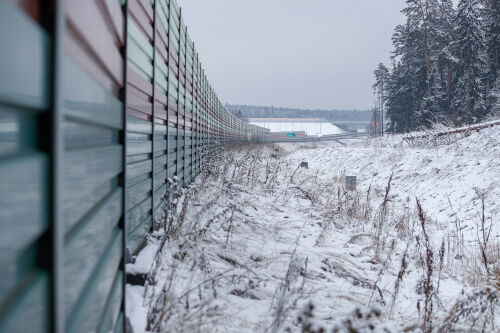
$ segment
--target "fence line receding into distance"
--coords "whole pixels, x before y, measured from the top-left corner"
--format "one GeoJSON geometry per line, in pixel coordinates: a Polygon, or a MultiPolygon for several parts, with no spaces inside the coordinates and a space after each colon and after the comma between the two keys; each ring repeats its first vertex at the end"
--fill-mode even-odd
{"type": "Polygon", "coordinates": [[[141,247],[156,218],[161,215],[172,188],[166,180],[176,178],[181,186],[189,184],[202,167],[207,154],[214,153],[219,145],[233,141],[268,141],[269,130],[242,122],[224,108],[207,80],[194,45],[187,32],[180,8],[174,0],[2,0],[0,4],[0,275],[0,332],[125,332],[127,323],[125,312],[125,264],[141,247]]]}

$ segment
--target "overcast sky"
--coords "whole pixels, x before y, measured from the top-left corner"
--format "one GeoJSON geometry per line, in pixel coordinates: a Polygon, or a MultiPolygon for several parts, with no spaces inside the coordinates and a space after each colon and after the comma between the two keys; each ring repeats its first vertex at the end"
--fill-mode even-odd
{"type": "Polygon", "coordinates": [[[373,71],[379,62],[389,63],[392,33],[395,26],[405,20],[400,12],[406,0],[187,0],[177,0],[183,9],[183,16],[189,33],[195,44],[209,81],[223,103],[244,104],[306,108],[337,109],[369,109],[373,103],[373,71]]]}

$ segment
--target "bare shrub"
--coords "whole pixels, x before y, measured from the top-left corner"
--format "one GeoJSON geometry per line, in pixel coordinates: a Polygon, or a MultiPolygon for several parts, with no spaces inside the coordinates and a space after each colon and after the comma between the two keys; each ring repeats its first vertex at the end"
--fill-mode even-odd
{"type": "Polygon", "coordinates": [[[490,276],[488,264],[488,258],[487,253],[489,249],[489,245],[491,232],[493,225],[491,220],[488,227],[487,223],[487,219],[485,215],[485,202],[489,191],[485,190],[481,190],[477,188],[474,188],[476,195],[480,202],[480,215],[479,220],[476,224],[476,230],[477,234],[478,244],[480,251],[481,258],[483,263],[487,278],[490,276]]]}
{"type": "Polygon", "coordinates": [[[391,299],[391,303],[389,315],[389,318],[391,318],[393,309],[397,298],[399,293],[400,287],[403,280],[404,275],[408,267],[407,256],[409,245],[409,243],[408,243],[402,257],[401,262],[401,263],[395,283],[394,287],[394,291],[391,299]]]}
{"type": "Polygon", "coordinates": [[[375,258],[378,259],[381,251],[384,247],[385,244],[384,229],[387,220],[388,210],[388,204],[391,200],[390,192],[393,175],[392,172],[386,185],[384,198],[377,211],[373,222],[373,226],[375,233],[374,241],[375,253],[375,258]]]}
{"type": "Polygon", "coordinates": [[[478,289],[469,294],[463,293],[451,309],[448,315],[441,324],[437,331],[438,333],[453,332],[484,332],[495,331],[495,311],[500,304],[497,291],[489,287],[478,289]]]}
{"type": "Polygon", "coordinates": [[[296,256],[294,251],[291,256],[286,274],[282,282],[274,294],[271,305],[274,319],[270,327],[271,332],[277,332],[278,330],[286,319],[288,314],[291,309],[295,308],[298,300],[303,293],[307,275],[308,258],[302,260],[296,256]],[[298,282],[300,276],[302,276],[301,282],[298,282]]]}
{"type": "Polygon", "coordinates": [[[428,234],[426,230],[426,217],[418,198],[416,198],[416,202],[418,218],[420,222],[422,239],[425,252],[424,256],[421,260],[423,265],[424,275],[423,282],[423,292],[425,296],[424,302],[422,330],[425,333],[432,332],[433,306],[434,306],[433,299],[435,295],[432,280],[434,269],[434,256],[428,234]]]}

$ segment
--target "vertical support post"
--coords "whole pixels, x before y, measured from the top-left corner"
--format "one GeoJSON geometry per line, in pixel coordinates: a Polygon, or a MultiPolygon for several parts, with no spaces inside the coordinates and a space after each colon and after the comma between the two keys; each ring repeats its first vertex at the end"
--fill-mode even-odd
{"type": "Polygon", "coordinates": [[[210,144],[210,149],[209,154],[211,155],[213,152],[215,132],[214,125],[214,116],[213,111],[209,86],[207,81],[206,80],[205,85],[207,100],[207,111],[209,115],[209,132],[210,138],[209,136],[210,144]]]}
{"type": "Polygon", "coordinates": [[[213,96],[216,109],[217,119],[217,140],[219,147],[223,143],[222,140],[223,140],[222,135],[222,128],[221,124],[222,120],[222,115],[220,107],[220,104],[216,94],[215,95],[215,91],[213,91],[213,96]]]}
{"type": "Polygon", "coordinates": [[[206,153],[207,147],[205,135],[206,135],[206,119],[203,102],[203,88],[201,74],[201,65],[198,57],[198,74],[199,86],[200,113],[202,117],[202,124],[201,128],[202,130],[202,134],[201,139],[203,148],[202,153],[200,156],[201,162],[200,166],[203,167],[205,162],[204,155],[206,153]]]}
{"type": "Polygon", "coordinates": [[[189,47],[192,47],[191,64],[191,87],[192,97],[191,101],[192,105],[192,115],[191,113],[192,121],[192,131],[195,135],[194,140],[192,135],[191,148],[191,176],[192,182],[196,174],[197,162],[196,164],[197,152],[197,140],[198,136],[197,125],[197,121],[198,121],[195,108],[195,104],[194,73],[194,43],[189,47]]]}
{"type": "Polygon", "coordinates": [[[208,108],[208,103],[207,86],[204,73],[204,69],[202,72],[203,92],[203,100],[202,98],[205,117],[205,124],[206,130],[205,134],[206,148],[206,152],[207,158],[211,151],[211,146],[212,148],[211,139],[211,123],[210,116],[208,108]]]}
{"type": "Polygon", "coordinates": [[[63,116],[63,41],[65,30],[64,7],[64,0],[45,0],[41,6],[41,13],[43,21],[52,38],[50,67],[52,72],[50,86],[50,101],[51,109],[42,120],[47,126],[47,140],[43,140],[44,150],[48,153],[50,162],[49,208],[49,219],[51,223],[49,231],[50,241],[50,258],[48,266],[51,278],[51,331],[57,333],[65,332],[64,311],[63,306],[64,280],[63,276],[64,256],[64,230],[62,214],[63,167],[63,158],[64,148],[62,128],[63,116]]]}
{"type": "Polygon", "coordinates": [[[205,156],[208,152],[209,148],[208,135],[208,116],[206,108],[205,91],[205,84],[203,80],[202,70],[200,64],[200,95],[201,105],[203,117],[203,126],[204,130],[203,134],[204,154],[202,157],[203,159],[203,163],[204,165],[206,161],[205,156]]]}
{"type": "Polygon", "coordinates": [[[214,112],[215,124],[215,133],[216,133],[215,137],[215,141],[216,145],[218,144],[219,140],[219,112],[217,103],[214,92],[212,87],[211,86],[211,91],[212,103],[214,112]]]}
{"type": "MultiPolygon", "coordinates": [[[[168,28],[167,39],[167,48],[168,46],[167,55],[167,99],[166,134],[166,152],[167,174],[167,180],[169,177],[169,148],[170,150],[169,141],[170,141],[169,136],[169,132],[170,124],[169,126],[170,114],[170,91],[171,87],[170,82],[171,77],[170,76],[170,60],[171,44],[170,36],[171,22],[172,8],[171,1],[169,1],[168,6],[168,13],[167,24],[168,28]]],[[[168,181],[165,182],[166,189],[166,193],[165,197],[167,202],[170,198],[170,190],[169,186],[170,186],[168,181]]]]}
{"type": "Polygon", "coordinates": [[[207,156],[210,152],[211,147],[210,136],[210,120],[208,111],[208,107],[206,89],[206,85],[204,73],[202,69],[200,67],[200,73],[201,78],[200,78],[202,85],[202,102],[203,110],[205,118],[205,147],[206,145],[205,153],[207,156]]]}
{"type": "Polygon", "coordinates": [[[152,80],[152,126],[151,147],[152,151],[151,156],[152,169],[151,186],[151,228],[154,229],[155,227],[155,133],[156,111],[156,98],[155,94],[156,90],[156,77],[155,79],[156,71],[156,34],[157,9],[156,0],[153,0],[153,58],[152,63],[153,67],[152,80]]]}
{"type": "Polygon", "coordinates": [[[122,7],[122,11],[124,16],[124,44],[121,50],[121,54],[124,60],[123,63],[123,79],[122,88],[120,92],[120,97],[123,103],[123,109],[122,116],[123,128],[120,137],[122,145],[122,174],[121,178],[122,194],[122,216],[120,226],[122,229],[122,253],[121,268],[123,273],[122,282],[122,299],[121,310],[123,314],[123,328],[125,333],[127,330],[126,301],[126,292],[127,276],[126,265],[129,259],[127,243],[127,130],[127,106],[126,102],[127,98],[127,87],[128,77],[127,73],[128,61],[128,2],[126,0],[122,7]]]}
{"type": "Polygon", "coordinates": [[[201,172],[202,164],[202,157],[203,149],[201,149],[203,136],[203,119],[201,106],[199,102],[200,90],[199,67],[199,59],[196,53],[196,73],[197,83],[195,87],[196,89],[196,103],[198,123],[198,137],[197,141],[198,153],[197,157],[198,159],[198,172],[201,172]]]}
{"type": "Polygon", "coordinates": [[[216,132],[215,123],[216,119],[213,104],[211,91],[211,87],[208,82],[208,79],[207,81],[207,86],[208,104],[208,108],[209,112],[211,115],[211,147],[210,154],[213,154],[215,148],[216,132]]]}
{"type": "Polygon", "coordinates": [[[384,83],[382,81],[381,94],[381,101],[380,105],[381,111],[381,136],[385,135],[384,134],[384,94],[383,87],[384,83]]]}
{"type": "MultiPolygon", "coordinates": [[[[180,18],[180,29],[183,31],[180,33],[184,34],[184,61],[183,65],[184,73],[184,87],[183,85],[184,93],[184,97],[183,95],[184,103],[184,117],[183,115],[184,123],[184,139],[183,160],[183,175],[184,185],[187,185],[186,178],[186,156],[187,152],[186,135],[186,112],[187,114],[186,107],[186,91],[187,69],[186,65],[187,53],[187,41],[186,30],[182,28],[182,21],[180,18]]],[[[191,136],[192,134],[192,129],[191,131],[191,136]]],[[[179,63],[180,65],[180,60],[179,63]]],[[[192,141],[192,136],[191,139],[192,141]]]]}
{"type": "Polygon", "coordinates": [[[218,145],[220,137],[219,128],[219,110],[217,100],[214,92],[212,87],[211,91],[213,108],[214,108],[215,120],[215,124],[216,137],[215,141],[217,145],[218,145]]]}
{"type": "Polygon", "coordinates": [[[203,92],[204,106],[206,117],[206,123],[207,129],[206,133],[207,149],[207,156],[212,153],[211,152],[212,146],[212,142],[211,138],[212,132],[211,120],[210,115],[208,97],[207,88],[207,84],[205,79],[204,70],[203,72],[203,92]]]}
{"type": "Polygon", "coordinates": [[[203,129],[204,122],[201,101],[201,83],[200,78],[199,59],[197,53],[196,58],[196,72],[197,82],[195,87],[197,91],[196,96],[196,103],[198,118],[199,125],[198,130],[199,130],[198,135],[198,158],[199,162],[198,166],[199,168],[199,172],[201,172],[203,160],[203,154],[204,148],[203,135],[204,127],[203,129]]]}
{"type": "MultiPolygon", "coordinates": [[[[179,121],[180,119],[179,115],[180,107],[179,108],[180,100],[180,84],[181,86],[180,79],[180,43],[181,24],[182,14],[182,8],[180,8],[179,20],[178,35],[179,33],[178,50],[179,48],[177,67],[177,79],[178,83],[177,88],[177,112],[176,135],[177,139],[176,150],[176,175],[179,179],[179,163],[180,153],[179,155],[180,141],[179,121]]],[[[179,186],[183,185],[180,182],[179,186]]]]}

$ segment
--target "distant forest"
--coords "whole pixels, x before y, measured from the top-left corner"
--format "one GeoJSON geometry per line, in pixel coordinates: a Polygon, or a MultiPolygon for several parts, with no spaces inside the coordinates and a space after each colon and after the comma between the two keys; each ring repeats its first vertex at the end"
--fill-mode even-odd
{"type": "Polygon", "coordinates": [[[243,119],[248,118],[319,118],[333,122],[338,121],[357,121],[370,122],[372,115],[372,111],[368,110],[322,110],[300,109],[266,106],[238,105],[225,104],[226,109],[238,117],[243,119]]]}

